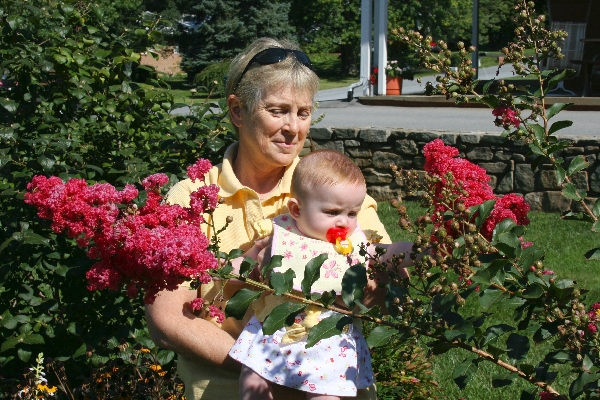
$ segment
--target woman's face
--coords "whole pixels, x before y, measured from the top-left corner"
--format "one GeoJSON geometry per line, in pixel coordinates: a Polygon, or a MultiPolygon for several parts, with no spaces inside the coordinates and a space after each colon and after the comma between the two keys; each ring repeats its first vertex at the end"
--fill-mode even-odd
{"type": "Polygon", "coordinates": [[[239,123],[240,149],[243,155],[251,157],[251,161],[260,168],[278,168],[290,165],[303,148],[304,142],[310,127],[313,108],[313,99],[309,94],[296,91],[290,86],[280,88],[272,88],[268,90],[263,98],[258,104],[254,112],[241,110],[242,117],[239,123]]]}

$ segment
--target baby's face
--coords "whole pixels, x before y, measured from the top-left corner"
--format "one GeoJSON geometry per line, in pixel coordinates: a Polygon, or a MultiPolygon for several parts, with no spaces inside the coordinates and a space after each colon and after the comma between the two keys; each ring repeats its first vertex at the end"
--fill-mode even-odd
{"type": "Polygon", "coordinates": [[[334,186],[323,186],[303,198],[298,198],[299,208],[299,216],[295,218],[297,225],[301,232],[312,238],[326,241],[326,235],[328,230],[333,227],[348,228],[349,235],[357,228],[357,216],[366,195],[366,187],[346,184],[339,184],[334,186]]]}

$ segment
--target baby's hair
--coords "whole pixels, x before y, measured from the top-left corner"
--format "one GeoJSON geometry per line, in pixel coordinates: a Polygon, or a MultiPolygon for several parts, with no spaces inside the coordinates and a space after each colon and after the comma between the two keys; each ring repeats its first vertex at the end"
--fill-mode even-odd
{"type": "Polygon", "coordinates": [[[340,184],[344,184],[360,186],[366,186],[365,180],[361,170],[350,158],[334,150],[323,149],[315,151],[301,158],[294,171],[292,179],[291,190],[292,197],[308,195],[310,191],[323,186],[334,186],[340,184]]]}

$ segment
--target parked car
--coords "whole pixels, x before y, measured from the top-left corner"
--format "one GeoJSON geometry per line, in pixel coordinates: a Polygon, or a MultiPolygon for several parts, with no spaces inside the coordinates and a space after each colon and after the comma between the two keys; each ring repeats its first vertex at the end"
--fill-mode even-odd
{"type": "Polygon", "coordinates": [[[0,91],[9,91],[13,89],[18,83],[13,80],[5,78],[2,78],[0,81],[0,91]]]}

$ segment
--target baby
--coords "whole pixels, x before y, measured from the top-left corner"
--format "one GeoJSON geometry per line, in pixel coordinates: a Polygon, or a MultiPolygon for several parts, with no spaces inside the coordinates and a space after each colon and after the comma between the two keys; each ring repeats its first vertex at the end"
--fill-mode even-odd
{"type": "MultiPolygon", "coordinates": [[[[312,292],[335,291],[339,298],[344,272],[353,265],[366,262],[366,256],[359,255],[359,245],[369,243],[356,220],[366,195],[366,184],[361,171],[347,156],[332,150],[321,150],[309,154],[300,160],[292,177],[291,197],[288,203],[289,214],[280,215],[273,220],[273,233],[270,255],[282,255],[282,266],[275,271],[294,270],[293,289],[301,292],[300,284],[304,276],[304,268],[308,261],[321,254],[329,255],[321,268],[320,277],[312,286],[312,292]]],[[[263,302],[238,339],[228,354],[243,364],[240,382],[240,399],[271,398],[270,389],[273,383],[304,391],[307,399],[338,399],[342,397],[356,397],[358,389],[368,388],[374,381],[369,349],[358,325],[348,324],[341,334],[321,340],[311,348],[306,348],[306,339],[311,328],[323,319],[336,313],[309,305],[296,319],[292,326],[281,329],[270,336],[262,333],[262,322],[274,305],[266,306],[263,302]]],[[[409,246],[401,243],[395,251],[405,251],[409,246]]],[[[280,296],[268,296],[284,302],[280,296]]]]}

